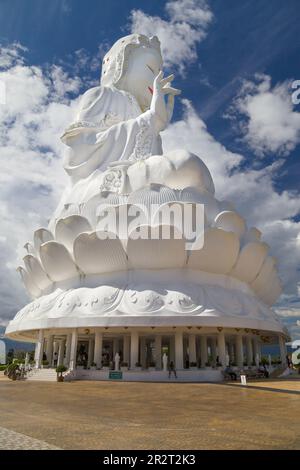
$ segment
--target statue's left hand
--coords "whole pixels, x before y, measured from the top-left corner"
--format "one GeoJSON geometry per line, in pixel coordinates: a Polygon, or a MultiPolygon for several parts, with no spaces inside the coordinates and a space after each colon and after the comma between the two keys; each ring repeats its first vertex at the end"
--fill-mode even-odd
{"type": "Polygon", "coordinates": [[[161,70],[154,81],[153,88],[153,95],[150,110],[154,113],[155,119],[155,123],[157,131],[159,132],[165,129],[170,121],[172,117],[174,105],[174,96],[178,95],[182,92],[177,89],[170,86],[171,82],[174,78],[174,75],[171,75],[163,79],[163,73],[161,70]],[[168,94],[168,98],[167,105],[166,105],[164,96],[168,94]]]}

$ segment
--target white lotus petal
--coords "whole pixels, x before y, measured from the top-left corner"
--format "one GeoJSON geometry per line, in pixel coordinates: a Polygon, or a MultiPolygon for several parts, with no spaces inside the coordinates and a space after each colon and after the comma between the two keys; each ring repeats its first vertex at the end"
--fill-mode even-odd
{"type": "Polygon", "coordinates": [[[43,269],[38,259],[35,257],[31,255],[27,255],[23,258],[25,266],[34,283],[35,283],[38,288],[42,290],[47,288],[48,286],[52,284],[52,282],[49,278],[46,273],[43,269]]]}
{"type": "Polygon", "coordinates": [[[165,203],[178,200],[177,199],[175,190],[165,186],[158,184],[150,184],[150,187],[146,187],[131,193],[128,198],[128,204],[142,205],[144,207],[149,211],[150,211],[152,205],[161,205],[165,203]]]}
{"type": "Polygon", "coordinates": [[[240,253],[236,264],[231,273],[232,276],[237,278],[245,282],[251,283],[256,277],[260,271],[269,249],[268,245],[265,243],[257,242],[249,243],[243,247],[240,253]]]}
{"type": "Polygon", "coordinates": [[[272,275],[275,270],[276,261],[274,257],[268,256],[264,261],[260,271],[257,276],[251,284],[251,286],[257,295],[261,297],[263,296],[268,282],[272,275]]]}
{"type": "Polygon", "coordinates": [[[74,241],[79,234],[85,232],[90,231],[91,227],[87,219],[81,216],[77,215],[73,215],[59,220],[57,223],[55,230],[55,236],[56,240],[66,246],[67,249],[73,254],[73,245],[74,241]]]}
{"type": "Polygon", "coordinates": [[[148,226],[139,227],[130,233],[127,244],[127,253],[130,266],[136,269],[166,269],[183,267],[186,263],[185,241],[181,234],[174,227],[164,226],[152,227],[148,226]],[[141,238],[141,232],[144,234],[148,234],[148,239],[141,238]],[[176,236],[181,238],[175,238],[176,236]]]}
{"type": "Polygon", "coordinates": [[[94,232],[92,233],[83,233],[78,236],[74,242],[74,256],[77,264],[85,274],[92,274],[118,271],[127,270],[127,258],[121,242],[114,234],[107,232],[94,232]]]}
{"type": "MultiPolygon", "coordinates": [[[[204,162],[196,155],[186,150],[180,148],[165,153],[163,159],[169,160],[174,168],[165,179],[165,184],[174,188],[182,188],[189,186],[202,188],[208,192],[214,194],[215,188],[211,174],[204,162]]],[[[156,157],[150,157],[149,160],[154,159],[156,157]]],[[[154,165],[156,165],[156,160],[154,160],[154,165]]]]}
{"type": "Polygon", "coordinates": [[[65,204],[64,203],[63,209],[60,215],[60,217],[64,218],[67,217],[74,215],[81,215],[80,211],[80,207],[79,204],[69,203],[65,204]]]}
{"type": "Polygon", "coordinates": [[[203,233],[206,222],[204,205],[192,202],[187,202],[175,201],[160,205],[159,208],[155,207],[151,215],[151,225],[156,226],[163,225],[176,227],[179,233],[183,234],[185,240],[193,242],[192,241],[203,233]]]}
{"type": "Polygon", "coordinates": [[[219,203],[212,194],[206,191],[200,191],[193,188],[188,187],[181,190],[176,190],[177,199],[182,202],[193,202],[204,205],[205,218],[210,225],[214,220],[217,215],[220,211],[219,203]]]}
{"type": "Polygon", "coordinates": [[[282,292],[282,286],[276,270],[275,271],[274,267],[267,281],[264,286],[264,290],[260,291],[259,296],[263,301],[265,304],[272,306],[281,294],[282,292]]]}
{"type": "Polygon", "coordinates": [[[44,269],[48,275],[53,281],[57,282],[72,278],[78,275],[78,271],[69,253],[65,247],[61,244],[55,241],[50,241],[45,243],[40,246],[40,256],[42,264],[44,269]]]}
{"type": "Polygon", "coordinates": [[[239,253],[240,243],[238,238],[235,233],[225,231],[217,228],[209,228],[204,233],[204,244],[202,249],[198,250],[191,250],[189,255],[188,266],[193,269],[215,273],[224,274],[229,273],[236,262],[239,253]]]}
{"type": "Polygon", "coordinates": [[[99,207],[112,206],[116,206],[122,204],[126,204],[128,197],[125,195],[121,195],[114,193],[108,193],[105,198],[105,193],[99,193],[84,203],[80,204],[81,215],[85,217],[90,223],[92,228],[95,229],[97,222],[97,215],[99,211],[99,207]]]}
{"type": "Polygon", "coordinates": [[[246,232],[243,238],[243,245],[246,245],[247,243],[258,242],[260,241],[262,234],[257,228],[253,227],[246,232]]]}
{"type": "Polygon", "coordinates": [[[17,269],[17,270],[20,274],[22,280],[24,284],[26,289],[32,298],[36,298],[40,296],[42,292],[41,291],[35,284],[32,279],[28,272],[21,266],[20,265],[17,269]]]}
{"type": "Polygon", "coordinates": [[[282,292],[282,286],[279,278],[277,274],[275,272],[270,281],[269,288],[263,298],[265,302],[266,303],[271,306],[275,303],[281,294],[282,292]]]}
{"type": "Polygon", "coordinates": [[[229,232],[234,232],[240,239],[244,235],[246,228],[246,224],[244,219],[240,215],[235,212],[231,211],[224,211],[219,213],[215,219],[215,226],[229,232]]]}
{"type": "Polygon", "coordinates": [[[39,253],[39,249],[41,245],[42,244],[49,241],[54,239],[54,238],[51,232],[48,230],[44,228],[40,228],[34,232],[34,247],[37,253],[39,253]]]}

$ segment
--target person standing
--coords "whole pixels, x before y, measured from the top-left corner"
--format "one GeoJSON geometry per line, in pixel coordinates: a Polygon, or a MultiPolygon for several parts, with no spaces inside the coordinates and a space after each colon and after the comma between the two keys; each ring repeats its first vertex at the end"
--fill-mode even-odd
{"type": "Polygon", "coordinates": [[[169,380],[170,378],[172,373],[172,371],[175,377],[176,379],[177,377],[177,375],[174,363],[172,360],[169,364],[169,380]]]}

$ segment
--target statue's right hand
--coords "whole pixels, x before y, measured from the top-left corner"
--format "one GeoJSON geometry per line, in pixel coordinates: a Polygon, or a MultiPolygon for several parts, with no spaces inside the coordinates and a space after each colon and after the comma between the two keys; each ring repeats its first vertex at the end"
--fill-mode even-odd
{"type": "Polygon", "coordinates": [[[172,116],[174,104],[174,96],[179,94],[182,92],[177,89],[170,86],[171,82],[174,78],[173,74],[163,79],[163,73],[161,70],[154,80],[153,87],[153,95],[150,109],[153,113],[155,118],[155,125],[157,132],[159,132],[165,129],[170,121],[172,116]],[[168,100],[168,104],[166,106],[164,95],[169,94],[168,100]]]}

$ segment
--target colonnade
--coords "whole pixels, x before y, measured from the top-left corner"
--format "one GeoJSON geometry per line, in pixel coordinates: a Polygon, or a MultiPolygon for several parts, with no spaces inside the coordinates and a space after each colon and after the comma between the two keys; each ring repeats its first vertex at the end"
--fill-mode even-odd
{"type": "MultiPolygon", "coordinates": [[[[258,336],[251,334],[247,334],[227,332],[223,330],[215,334],[201,334],[191,333],[181,330],[157,333],[140,332],[135,328],[125,334],[108,334],[101,330],[96,329],[86,337],[79,335],[77,329],[72,329],[68,334],[58,334],[52,333],[45,336],[43,330],[39,330],[35,354],[36,367],[40,369],[45,355],[50,367],[64,365],[72,370],[78,365],[78,352],[80,343],[87,344],[86,359],[85,365],[89,368],[92,364],[99,368],[103,366],[104,343],[110,342],[110,361],[114,360],[116,353],[120,354],[122,363],[133,369],[140,366],[144,368],[149,367],[149,353],[150,355],[150,364],[158,370],[162,369],[162,356],[165,351],[169,361],[173,361],[177,370],[192,367],[220,366],[224,367],[230,364],[241,368],[245,365],[250,366],[258,363],[261,356],[261,342],[258,336]]],[[[279,335],[278,340],[282,364],[286,364],[286,348],[283,336],[279,335]]]]}

